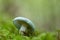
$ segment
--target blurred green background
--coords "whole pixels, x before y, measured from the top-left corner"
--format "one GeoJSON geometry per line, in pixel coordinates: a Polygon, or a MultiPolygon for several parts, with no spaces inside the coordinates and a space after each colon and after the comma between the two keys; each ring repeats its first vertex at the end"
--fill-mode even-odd
{"type": "MultiPolygon", "coordinates": [[[[15,38],[14,35],[18,34],[17,29],[15,27],[12,21],[13,20],[13,18],[18,17],[20,16],[28,18],[28,19],[32,20],[33,23],[35,24],[36,30],[38,30],[38,31],[46,31],[47,32],[48,31],[48,32],[53,32],[60,29],[60,0],[0,0],[0,33],[2,35],[2,33],[7,37],[8,37],[8,35],[12,35],[12,33],[14,38],[15,38]],[[15,34],[14,33],[15,33],[15,34]]],[[[17,40],[20,40],[18,39],[19,38],[19,36],[18,37],[16,37],[17,38],[17,40]]],[[[6,38],[3,35],[2,38],[6,38]]],[[[4,40],[4,39],[1,39],[1,40],[4,40]]],[[[36,40],[35,38],[34,40],[36,40]]],[[[37,40],[39,40],[38,38],[37,40]]],[[[10,36],[11,37],[11,36],[10,36]]],[[[15,40],[15,39],[14,40],[15,40]]],[[[27,40],[27,39],[26,39],[27,40]]],[[[30,40],[30,39],[29,40],[30,40]]]]}

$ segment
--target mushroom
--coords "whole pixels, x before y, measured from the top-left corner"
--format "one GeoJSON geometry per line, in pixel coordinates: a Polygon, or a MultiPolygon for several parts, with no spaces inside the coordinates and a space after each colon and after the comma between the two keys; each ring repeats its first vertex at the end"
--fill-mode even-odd
{"type": "Polygon", "coordinates": [[[17,17],[13,19],[13,22],[16,27],[22,35],[29,36],[33,34],[35,30],[35,27],[31,20],[28,19],[23,17],[17,17]]]}

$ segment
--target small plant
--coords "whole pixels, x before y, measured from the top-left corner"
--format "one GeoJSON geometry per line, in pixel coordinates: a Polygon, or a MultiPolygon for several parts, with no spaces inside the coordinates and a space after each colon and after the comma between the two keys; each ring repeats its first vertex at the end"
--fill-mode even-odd
{"type": "Polygon", "coordinates": [[[60,30],[57,30],[57,39],[60,40],[60,30]]]}

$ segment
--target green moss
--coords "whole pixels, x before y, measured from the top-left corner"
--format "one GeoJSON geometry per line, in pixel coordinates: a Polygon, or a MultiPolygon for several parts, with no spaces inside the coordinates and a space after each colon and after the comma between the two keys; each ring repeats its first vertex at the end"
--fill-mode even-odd
{"type": "Polygon", "coordinates": [[[28,37],[26,36],[20,35],[18,32],[18,31],[13,24],[11,19],[6,17],[5,19],[2,17],[0,17],[1,21],[0,19],[0,40],[55,40],[56,36],[54,38],[54,36],[52,32],[50,33],[51,32],[45,33],[41,33],[37,31],[34,32],[33,36],[28,37]]]}

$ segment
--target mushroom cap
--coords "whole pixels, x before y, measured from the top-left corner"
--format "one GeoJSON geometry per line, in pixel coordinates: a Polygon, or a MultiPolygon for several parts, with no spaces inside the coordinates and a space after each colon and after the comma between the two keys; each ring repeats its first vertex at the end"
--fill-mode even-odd
{"type": "Polygon", "coordinates": [[[25,28],[27,25],[28,30],[30,27],[31,31],[34,31],[35,27],[31,20],[28,19],[23,17],[17,17],[13,19],[13,22],[18,29],[20,29],[22,25],[25,25],[25,28]]]}

